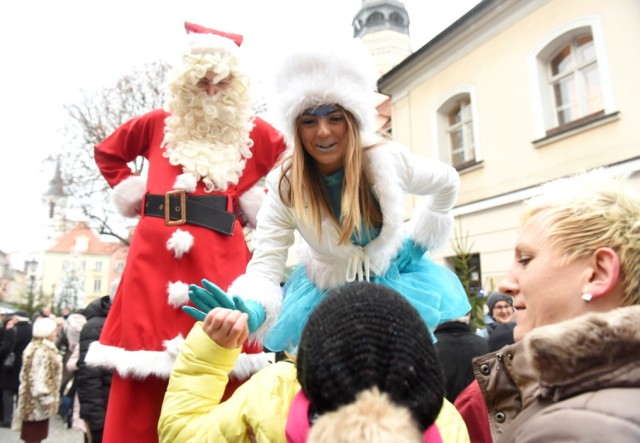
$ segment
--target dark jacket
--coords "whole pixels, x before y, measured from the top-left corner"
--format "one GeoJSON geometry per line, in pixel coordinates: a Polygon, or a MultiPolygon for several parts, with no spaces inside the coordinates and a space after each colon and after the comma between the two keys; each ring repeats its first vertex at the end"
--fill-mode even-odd
{"type": "Polygon", "coordinates": [[[442,366],[446,381],[446,397],[452,404],[460,392],[474,380],[473,368],[471,363],[472,358],[489,352],[487,339],[474,334],[469,325],[458,321],[450,321],[442,324],[437,327],[434,333],[437,339],[435,346],[442,366]]]}
{"type": "Polygon", "coordinates": [[[93,301],[86,307],[84,314],[87,320],[80,333],[78,369],[76,390],[80,405],[80,417],[86,421],[93,435],[102,433],[111,383],[112,374],[111,370],[87,366],[85,359],[88,350],[91,343],[98,340],[103,326],[111,305],[110,296],[104,296],[93,301]]]}
{"type": "Polygon", "coordinates": [[[514,321],[506,323],[495,323],[487,326],[488,336],[489,352],[497,351],[503,347],[515,343],[513,332],[516,325],[514,321]]]}
{"type": "Polygon", "coordinates": [[[18,393],[19,383],[19,378],[22,365],[22,355],[24,350],[30,342],[32,337],[32,325],[26,317],[24,320],[19,321],[10,329],[4,329],[3,337],[0,346],[0,363],[11,351],[12,346],[16,356],[16,363],[13,368],[7,369],[0,367],[1,374],[0,379],[2,385],[2,389],[12,391],[18,393]]]}
{"type": "Polygon", "coordinates": [[[506,347],[495,353],[475,359],[474,364],[479,385],[486,400],[489,420],[495,442],[524,442],[568,441],[592,442],[609,441],[619,443],[640,442],[640,410],[635,406],[640,396],[640,335],[637,328],[640,323],[640,306],[630,306],[603,313],[589,314],[559,323],[538,328],[528,333],[521,342],[506,347]]]}

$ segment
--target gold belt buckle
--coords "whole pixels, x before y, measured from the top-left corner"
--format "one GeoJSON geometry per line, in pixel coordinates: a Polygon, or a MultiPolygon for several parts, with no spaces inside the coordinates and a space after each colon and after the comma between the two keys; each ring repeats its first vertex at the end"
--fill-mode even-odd
{"type": "Polygon", "coordinates": [[[165,226],[175,226],[182,225],[186,223],[186,194],[184,190],[173,190],[166,193],[164,197],[164,210],[165,226]],[[181,216],[180,219],[175,220],[171,220],[170,217],[171,202],[170,201],[171,196],[180,196],[180,212],[181,216]]]}

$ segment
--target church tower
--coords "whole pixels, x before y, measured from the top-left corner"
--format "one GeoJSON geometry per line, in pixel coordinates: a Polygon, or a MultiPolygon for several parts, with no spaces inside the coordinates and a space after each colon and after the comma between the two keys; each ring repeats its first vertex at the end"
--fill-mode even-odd
{"type": "Polygon", "coordinates": [[[354,31],[354,37],[362,40],[368,48],[381,75],[387,72],[411,54],[411,50],[409,30],[409,16],[403,3],[397,0],[363,0],[361,8],[355,16],[352,24],[354,31]]]}
{"type": "Polygon", "coordinates": [[[66,214],[67,196],[64,190],[63,181],[60,163],[58,159],[53,176],[49,183],[49,188],[42,198],[44,204],[46,205],[47,211],[46,217],[43,221],[47,242],[52,243],[59,237],[70,229],[71,222],[66,219],[66,214]]]}
{"type": "MultiPolygon", "coordinates": [[[[410,42],[409,25],[409,16],[403,3],[397,0],[363,0],[361,8],[353,19],[354,38],[359,38],[369,50],[376,68],[381,76],[390,70],[412,53],[410,42]]],[[[392,129],[391,112],[391,103],[390,98],[378,93],[377,108],[377,124],[379,130],[391,133],[392,129]]]]}

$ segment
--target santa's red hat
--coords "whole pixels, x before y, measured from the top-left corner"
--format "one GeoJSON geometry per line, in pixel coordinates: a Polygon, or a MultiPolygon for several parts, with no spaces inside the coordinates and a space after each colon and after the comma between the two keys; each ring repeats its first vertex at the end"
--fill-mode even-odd
{"type": "Polygon", "coordinates": [[[225,32],[206,27],[188,22],[185,21],[184,25],[187,32],[189,34],[193,33],[198,34],[212,34],[220,36],[225,37],[231,40],[239,47],[242,43],[243,39],[243,35],[233,33],[225,32]]]}

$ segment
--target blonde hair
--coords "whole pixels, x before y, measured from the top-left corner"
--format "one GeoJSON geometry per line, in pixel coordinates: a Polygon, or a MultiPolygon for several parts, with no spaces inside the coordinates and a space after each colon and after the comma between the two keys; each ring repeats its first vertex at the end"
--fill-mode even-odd
{"type": "Polygon", "coordinates": [[[523,224],[531,217],[544,211],[547,234],[552,244],[561,251],[565,263],[590,254],[602,247],[612,248],[618,255],[621,265],[621,276],[624,286],[623,305],[640,304],[640,195],[627,177],[614,176],[601,169],[595,169],[588,172],[583,172],[568,178],[559,179],[543,185],[543,194],[526,201],[526,209],[522,217],[523,224]]]}
{"type": "Polygon", "coordinates": [[[339,244],[348,243],[354,232],[361,234],[360,229],[363,223],[366,227],[373,228],[381,225],[382,215],[371,191],[371,186],[364,167],[364,150],[356,121],[351,113],[340,107],[344,114],[347,125],[347,147],[344,160],[344,178],[340,219],[336,219],[331,209],[322,181],[321,173],[315,161],[304,149],[298,130],[299,120],[297,120],[293,151],[285,159],[279,186],[279,196],[286,205],[292,208],[296,216],[306,222],[314,225],[317,231],[321,233],[321,223],[322,213],[326,214],[340,233],[339,244]]]}

